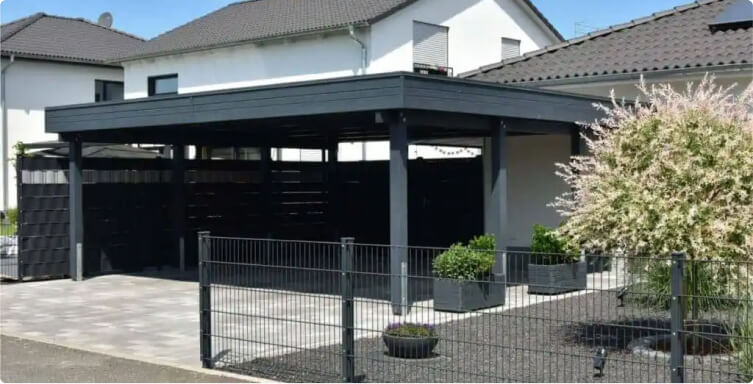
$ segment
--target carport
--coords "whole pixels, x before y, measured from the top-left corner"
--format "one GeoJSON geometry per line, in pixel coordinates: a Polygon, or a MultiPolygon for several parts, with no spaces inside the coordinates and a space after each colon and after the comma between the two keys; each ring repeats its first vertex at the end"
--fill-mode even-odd
{"type": "MultiPolygon", "coordinates": [[[[390,287],[392,304],[396,312],[407,306],[407,253],[404,247],[409,245],[409,220],[421,221],[421,217],[408,217],[409,194],[408,145],[422,143],[475,146],[483,147],[483,190],[477,192],[483,198],[483,230],[495,235],[500,249],[506,249],[508,210],[508,138],[517,135],[571,135],[571,153],[578,154],[582,146],[576,122],[592,120],[599,115],[592,105],[595,99],[554,92],[519,88],[468,80],[403,73],[382,74],[152,98],[48,108],[46,112],[46,130],[69,142],[70,275],[76,280],[82,279],[85,242],[82,188],[84,180],[81,151],[83,142],[173,145],[173,157],[170,163],[172,189],[170,215],[173,225],[173,244],[182,268],[186,262],[186,236],[185,147],[190,146],[261,147],[261,167],[260,222],[269,224],[268,199],[271,193],[269,168],[271,148],[283,147],[322,150],[327,182],[332,183],[339,177],[338,142],[389,140],[390,145],[388,182],[390,263],[391,278],[390,287]]],[[[334,230],[322,241],[350,235],[341,224],[347,213],[339,203],[338,188],[329,189],[327,217],[334,230]]],[[[507,262],[498,259],[495,272],[504,274],[507,262]]]]}

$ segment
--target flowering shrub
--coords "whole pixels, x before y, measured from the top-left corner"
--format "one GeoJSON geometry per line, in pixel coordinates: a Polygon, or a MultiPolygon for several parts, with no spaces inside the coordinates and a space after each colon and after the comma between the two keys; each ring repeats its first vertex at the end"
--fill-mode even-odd
{"type": "Polygon", "coordinates": [[[552,205],[568,219],[558,231],[574,243],[585,247],[640,256],[665,257],[674,251],[685,252],[690,259],[732,260],[753,260],[753,85],[736,97],[730,89],[716,86],[712,77],[707,77],[697,86],[689,85],[684,92],[675,91],[668,85],[647,87],[642,81],[640,88],[646,101],[630,106],[613,100],[612,107],[600,107],[606,114],[605,118],[590,125],[594,137],[584,137],[591,155],[573,157],[569,164],[558,164],[559,173],[573,190],[557,198],[552,205]]]}
{"type": "Polygon", "coordinates": [[[383,333],[388,335],[400,337],[437,337],[436,327],[432,324],[403,323],[390,323],[383,333]]]}

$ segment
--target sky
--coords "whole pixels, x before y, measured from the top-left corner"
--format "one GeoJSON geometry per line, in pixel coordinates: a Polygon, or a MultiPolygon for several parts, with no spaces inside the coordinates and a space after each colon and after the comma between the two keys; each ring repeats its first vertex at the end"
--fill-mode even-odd
{"type": "MultiPolygon", "coordinates": [[[[146,38],[151,38],[237,0],[0,0],[0,20],[5,23],[40,11],[61,16],[80,17],[95,21],[102,12],[109,11],[114,15],[113,27],[146,38]]],[[[581,35],[597,28],[602,28],[621,23],[690,2],[692,0],[635,0],[625,1],[603,0],[533,0],[533,2],[561,33],[565,38],[573,38],[574,34],[581,35]]]]}

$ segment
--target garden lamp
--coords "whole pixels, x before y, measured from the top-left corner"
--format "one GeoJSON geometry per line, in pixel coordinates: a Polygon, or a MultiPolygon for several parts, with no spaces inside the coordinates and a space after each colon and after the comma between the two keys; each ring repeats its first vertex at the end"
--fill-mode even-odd
{"type": "Polygon", "coordinates": [[[597,377],[603,377],[603,371],[605,367],[608,353],[604,347],[597,349],[597,350],[593,359],[594,369],[600,371],[593,376],[597,377]]]}

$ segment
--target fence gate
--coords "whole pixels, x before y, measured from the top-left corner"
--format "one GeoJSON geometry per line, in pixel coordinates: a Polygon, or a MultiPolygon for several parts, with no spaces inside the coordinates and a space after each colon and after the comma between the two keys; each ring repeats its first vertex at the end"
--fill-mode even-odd
{"type": "Polygon", "coordinates": [[[525,283],[496,274],[480,274],[468,268],[470,258],[506,261],[507,253],[464,248],[442,249],[355,244],[351,238],[336,242],[312,242],[222,237],[199,234],[200,265],[201,353],[203,365],[281,381],[320,382],[343,381],[402,382],[743,382],[753,378],[753,313],[750,299],[753,264],[744,262],[692,261],[679,254],[664,258],[622,257],[607,255],[550,255],[529,253],[510,258],[528,262],[525,283]],[[395,308],[390,298],[396,286],[408,291],[408,308],[395,308]],[[390,255],[404,255],[407,261],[400,274],[390,274],[390,255]],[[446,264],[435,272],[433,262],[441,255],[446,260],[465,260],[465,264],[446,264]],[[436,273],[455,273],[458,279],[439,278],[436,273]],[[707,282],[718,284],[710,291],[707,282]]]}

